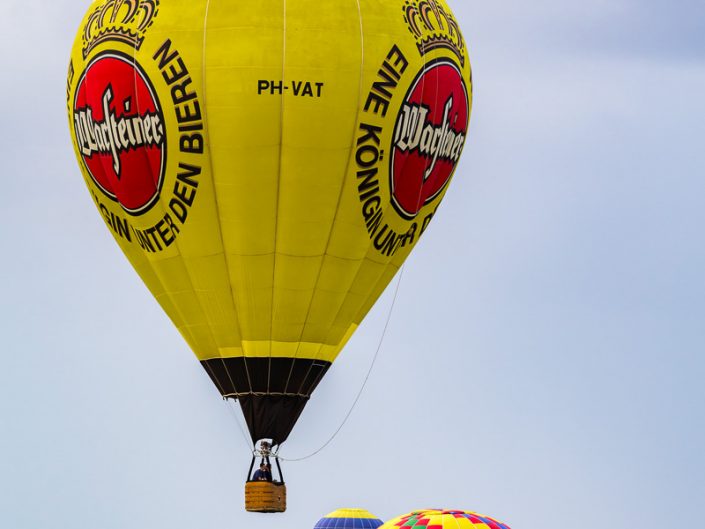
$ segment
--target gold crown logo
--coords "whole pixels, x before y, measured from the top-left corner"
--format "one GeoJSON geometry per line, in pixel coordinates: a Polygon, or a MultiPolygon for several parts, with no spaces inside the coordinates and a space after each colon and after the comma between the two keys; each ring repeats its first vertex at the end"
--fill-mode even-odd
{"type": "Polygon", "coordinates": [[[125,43],[139,49],[144,39],[144,33],[153,23],[159,7],[159,0],[106,0],[98,5],[88,18],[83,33],[83,45],[82,50],[84,59],[99,44],[111,40],[125,43]]]}
{"type": "Polygon", "coordinates": [[[464,67],[465,57],[465,44],[456,20],[451,13],[447,11],[434,0],[407,0],[403,7],[404,19],[417,41],[417,46],[422,56],[436,49],[443,48],[450,50],[458,57],[460,64],[464,67]]]}

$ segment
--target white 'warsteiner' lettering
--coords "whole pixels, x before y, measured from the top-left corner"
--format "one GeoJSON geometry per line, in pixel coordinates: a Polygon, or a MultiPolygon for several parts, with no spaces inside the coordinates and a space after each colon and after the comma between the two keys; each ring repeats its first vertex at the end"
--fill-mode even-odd
{"type": "MultiPolygon", "coordinates": [[[[112,155],[114,173],[120,178],[120,153],[143,146],[162,145],[164,137],[164,128],[160,114],[147,112],[142,115],[123,117],[117,118],[115,113],[110,107],[113,97],[112,87],[108,86],[103,95],[102,101],[104,121],[100,122],[94,121],[91,107],[86,107],[74,111],[74,124],[80,151],[84,156],[89,157],[96,153],[112,155]]],[[[125,111],[129,113],[129,100],[125,100],[125,111]]]]}
{"type": "MultiPolygon", "coordinates": [[[[442,122],[438,127],[427,121],[428,108],[418,104],[404,103],[396,123],[394,145],[403,152],[416,150],[420,155],[432,158],[432,162],[426,169],[423,180],[426,181],[432,173],[438,159],[449,161],[457,164],[466,136],[461,132],[456,132],[452,129],[449,116],[453,105],[453,99],[452,94],[445,103],[442,122]]],[[[453,121],[457,121],[457,113],[453,121]]]]}

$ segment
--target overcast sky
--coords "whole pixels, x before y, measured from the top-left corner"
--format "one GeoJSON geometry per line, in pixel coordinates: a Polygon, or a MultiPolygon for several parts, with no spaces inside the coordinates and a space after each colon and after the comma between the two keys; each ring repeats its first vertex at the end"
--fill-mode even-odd
{"type": "MultiPolygon", "coordinates": [[[[289,495],[289,512],[271,517],[243,511],[243,482],[250,458],[239,425],[188,348],[121,255],[87,194],[72,152],[65,115],[65,72],[73,36],[88,3],[74,0],[4,1],[0,27],[2,203],[0,207],[2,369],[0,373],[0,527],[11,529],[306,528],[337,507],[365,507],[384,520],[421,506],[473,509],[507,522],[514,529],[591,529],[598,526],[650,529],[699,525],[705,490],[705,206],[705,4],[700,0],[562,0],[450,1],[468,42],[474,71],[475,97],[467,148],[442,208],[406,266],[379,359],[360,402],[338,437],[318,457],[284,466],[289,495]]],[[[282,453],[292,459],[317,449],[337,427],[364,377],[381,334],[392,298],[387,292],[321,384],[282,453]]]]}

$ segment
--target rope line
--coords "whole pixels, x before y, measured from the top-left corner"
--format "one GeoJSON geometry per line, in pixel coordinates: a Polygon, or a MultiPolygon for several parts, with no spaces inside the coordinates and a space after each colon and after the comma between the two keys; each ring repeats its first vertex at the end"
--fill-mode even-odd
{"type": "Polygon", "coordinates": [[[353,402],[342,421],[332,435],[317,449],[306,456],[295,458],[285,458],[278,455],[278,449],[275,455],[280,461],[295,462],[303,461],[312,457],[319,453],[330,444],[342,429],[351,415],[359,400],[364,390],[369,379],[377,359],[388,328],[396,301],[403,274],[404,267],[401,266],[393,298],[380,339],[371,363],[363,382],[353,402]]]}
{"type": "Polygon", "coordinates": [[[245,442],[246,446],[253,446],[250,438],[245,431],[240,422],[236,409],[237,401],[231,400],[232,399],[223,398],[226,402],[226,406],[233,416],[242,435],[245,442]],[[234,403],[231,407],[230,402],[234,403]]]}

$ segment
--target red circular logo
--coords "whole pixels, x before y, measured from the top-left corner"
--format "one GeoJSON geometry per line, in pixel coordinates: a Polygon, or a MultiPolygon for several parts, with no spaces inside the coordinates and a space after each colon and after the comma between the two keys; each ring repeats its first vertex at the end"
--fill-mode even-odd
{"type": "Polygon", "coordinates": [[[150,209],[158,198],[164,177],[166,154],[166,129],[161,108],[155,91],[145,74],[133,58],[115,51],[101,53],[89,63],[78,83],[73,112],[75,137],[84,163],[93,181],[103,193],[111,199],[119,202],[125,211],[135,215],[143,213],[150,209]]]}
{"type": "Polygon", "coordinates": [[[467,132],[469,113],[469,103],[467,91],[461,72],[454,63],[447,59],[437,59],[427,64],[411,85],[400,110],[394,132],[390,162],[390,183],[392,202],[397,212],[406,219],[413,219],[424,205],[429,203],[440,194],[450,179],[461,154],[467,132]]]}

